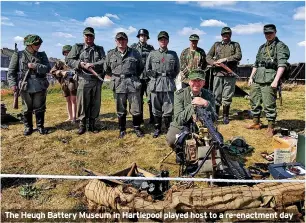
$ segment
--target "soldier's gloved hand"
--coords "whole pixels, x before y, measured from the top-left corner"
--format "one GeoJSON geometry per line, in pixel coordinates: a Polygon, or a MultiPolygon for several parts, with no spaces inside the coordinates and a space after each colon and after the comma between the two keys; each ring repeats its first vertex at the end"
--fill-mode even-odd
{"type": "Polygon", "coordinates": [[[253,83],[253,78],[249,78],[248,82],[248,86],[251,86],[253,83]]]}
{"type": "Polygon", "coordinates": [[[37,63],[28,63],[28,68],[33,69],[35,69],[37,65],[35,64],[37,63]]]}
{"type": "Polygon", "coordinates": [[[191,104],[192,102],[192,105],[197,106],[202,106],[207,107],[209,104],[210,103],[206,100],[200,97],[196,97],[192,100],[191,104]]]}
{"type": "Polygon", "coordinates": [[[217,60],[217,63],[222,63],[227,62],[227,58],[224,58],[217,60]]]}
{"type": "Polygon", "coordinates": [[[15,92],[17,91],[17,86],[12,86],[11,89],[14,93],[15,92]]]}

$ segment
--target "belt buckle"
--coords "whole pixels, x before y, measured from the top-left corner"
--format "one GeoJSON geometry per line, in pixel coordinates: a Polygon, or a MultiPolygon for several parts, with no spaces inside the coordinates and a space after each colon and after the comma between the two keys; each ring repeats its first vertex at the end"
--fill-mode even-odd
{"type": "Polygon", "coordinates": [[[166,73],[162,73],[162,76],[165,77],[166,75],[166,73]]]}
{"type": "Polygon", "coordinates": [[[121,73],[120,78],[124,79],[122,78],[125,78],[125,75],[122,74],[121,73]]]}
{"type": "Polygon", "coordinates": [[[30,75],[30,78],[36,78],[36,75],[30,75]]]}

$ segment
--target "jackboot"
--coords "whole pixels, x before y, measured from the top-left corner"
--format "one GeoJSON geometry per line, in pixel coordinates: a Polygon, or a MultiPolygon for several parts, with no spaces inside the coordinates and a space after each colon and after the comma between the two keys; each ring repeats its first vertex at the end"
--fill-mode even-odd
{"type": "Polygon", "coordinates": [[[32,111],[30,114],[30,112],[26,114],[25,113],[23,117],[24,127],[24,133],[22,133],[26,136],[31,135],[33,132],[33,118],[32,111]]]}
{"type": "Polygon", "coordinates": [[[98,133],[98,130],[95,125],[96,120],[91,118],[89,120],[89,131],[94,133],[98,133]]]}
{"type": "Polygon", "coordinates": [[[48,133],[48,131],[44,128],[44,124],[45,112],[38,112],[34,115],[36,115],[36,123],[38,132],[43,135],[48,133]]]}
{"type": "Polygon", "coordinates": [[[80,120],[78,132],[76,132],[80,135],[84,134],[86,131],[86,118],[85,117],[81,120],[80,120]]]}
{"type": "Polygon", "coordinates": [[[268,128],[266,133],[267,137],[271,138],[272,136],[273,138],[274,133],[275,121],[268,121],[268,128]]]}
{"type": "Polygon", "coordinates": [[[166,116],[168,117],[164,117],[164,121],[167,132],[170,126],[171,121],[172,123],[172,116],[166,116]]]}
{"type": "Polygon", "coordinates": [[[126,115],[120,115],[122,116],[118,116],[119,130],[120,130],[119,133],[119,138],[124,138],[124,137],[126,134],[126,115]]]}
{"type": "Polygon", "coordinates": [[[149,109],[150,119],[149,120],[149,124],[154,124],[154,116],[152,110],[152,106],[151,102],[148,102],[149,109]]]}
{"type": "Polygon", "coordinates": [[[219,117],[220,106],[218,105],[214,106],[216,107],[216,113],[218,116],[219,117]]]}
{"type": "Polygon", "coordinates": [[[260,120],[260,118],[258,117],[254,117],[253,120],[253,124],[250,125],[245,128],[249,129],[253,129],[257,130],[261,129],[260,120]]]}
{"type": "Polygon", "coordinates": [[[133,124],[135,133],[137,136],[138,137],[142,137],[144,136],[143,132],[140,127],[142,116],[140,115],[136,116],[133,116],[133,124]]]}
{"type": "Polygon", "coordinates": [[[229,114],[230,106],[223,106],[223,123],[227,125],[228,123],[229,125],[229,114]]]}
{"type": "Polygon", "coordinates": [[[161,133],[162,118],[160,117],[154,116],[155,128],[155,130],[153,134],[153,138],[157,138],[161,133]]]}

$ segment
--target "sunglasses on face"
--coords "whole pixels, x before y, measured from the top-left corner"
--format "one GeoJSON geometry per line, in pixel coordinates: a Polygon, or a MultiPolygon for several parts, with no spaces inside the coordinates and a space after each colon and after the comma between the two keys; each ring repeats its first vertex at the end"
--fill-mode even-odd
{"type": "Polygon", "coordinates": [[[32,44],[35,46],[38,46],[42,44],[40,42],[36,42],[32,44]]]}

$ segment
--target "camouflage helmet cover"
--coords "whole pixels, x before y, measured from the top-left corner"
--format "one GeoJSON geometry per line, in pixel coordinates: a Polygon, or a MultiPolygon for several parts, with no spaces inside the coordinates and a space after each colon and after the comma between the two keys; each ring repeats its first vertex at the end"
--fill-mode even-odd
{"type": "Polygon", "coordinates": [[[39,43],[40,45],[43,42],[41,38],[37,35],[34,34],[31,34],[27,35],[24,39],[24,45],[27,46],[39,43]]]}
{"type": "Polygon", "coordinates": [[[70,45],[64,45],[62,49],[62,54],[64,54],[64,52],[69,51],[70,52],[72,48],[72,46],[70,45]]]}
{"type": "Polygon", "coordinates": [[[232,33],[232,29],[231,31],[230,27],[223,27],[221,31],[221,35],[225,33],[232,33]]]}
{"type": "Polygon", "coordinates": [[[139,38],[140,35],[144,35],[147,36],[148,40],[149,38],[149,31],[146,29],[140,29],[138,32],[137,36],[135,37],[139,38]]]}

